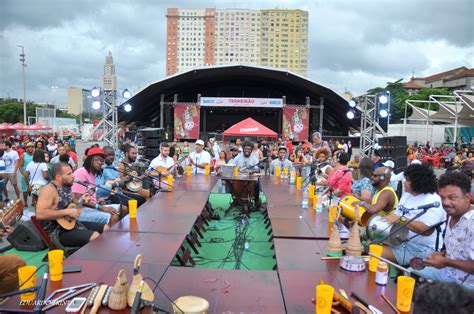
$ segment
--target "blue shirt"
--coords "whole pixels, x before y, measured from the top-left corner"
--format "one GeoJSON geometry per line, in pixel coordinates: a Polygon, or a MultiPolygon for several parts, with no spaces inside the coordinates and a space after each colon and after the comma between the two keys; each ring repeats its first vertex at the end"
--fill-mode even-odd
{"type": "MultiPolygon", "coordinates": [[[[110,196],[110,192],[107,191],[102,188],[108,189],[112,189],[112,185],[111,184],[107,184],[104,182],[114,180],[118,178],[120,178],[120,176],[119,172],[113,169],[108,168],[104,168],[102,171],[102,175],[96,177],[96,185],[99,187],[96,189],[97,197],[100,198],[107,198],[110,196]]],[[[118,166],[114,163],[110,166],[116,167],[118,166]]],[[[108,166],[107,164],[106,167],[108,166]]]]}
{"type": "Polygon", "coordinates": [[[371,193],[371,198],[375,193],[375,189],[371,183],[371,181],[369,178],[365,178],[365,177],[361,179],[353,182],[352,187],[352,192],[356,197],[360,197],[363,190],[369,190],[371,193]]]}

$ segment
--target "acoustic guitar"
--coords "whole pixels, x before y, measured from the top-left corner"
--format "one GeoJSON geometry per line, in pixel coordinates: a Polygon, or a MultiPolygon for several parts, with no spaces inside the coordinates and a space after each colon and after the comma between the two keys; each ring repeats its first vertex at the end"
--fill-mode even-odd
{"type": "MultiPolygon", "coordinates": [[[[64,217],[59,218],[56,220],[59,225],[66,230],[71,230],[75,227],[76,223],[76,219],[72,217],[68,216],[64,216],[64,217]]],[[[84,200],[81,196],[77,202],[78,203],[70,203],[67,208],[75,208],[80,209],[84,203],[84,200]]],[[[90,194],[94,188],[92,187],[88,187],[84,194],[86,194],[90,195],[90,194]]]]}
{"type": "MultiPolygon", "coordinates": [[[[150,175],[154,176],[158,176],[160,174],[162,175],[170,171],[171,171],[175,164],[179,164],[187,158],[185,157],[184,156],[179,159],[171,166],[168,168],[167,168],[163,166],[158,166],[154,171],[153,169],[150,173],[150,175]]],[[[182,166],[178,165],[176,170],[177,174],[182,175],[184,174],[184,169],[182,166]]]]}
{"type": "Polygon", "coordinates": [[[2,212],[1,210],[0,213],[0,219],[1,223],[5,226],[12,226],[18,222],[21,218],[23,214],[24,206],[24,204],[22,200],[19,199],[4,207],[2,212]]]}

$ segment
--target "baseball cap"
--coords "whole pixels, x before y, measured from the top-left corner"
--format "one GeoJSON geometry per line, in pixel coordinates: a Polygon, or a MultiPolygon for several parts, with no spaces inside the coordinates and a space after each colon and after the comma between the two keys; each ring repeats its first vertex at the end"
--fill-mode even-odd
{"type": "Polygon", "coordinates": [[[383,166],[388,167],[394,169],[395,167],[395,165],[393,161],[392,160],[388,160],[384,162],[383,165],[383,166]]]}
{"type": "Polygon", "coordinates": [[[200,145],[204,145],[204,141],[200,139],[198,139],[195,143],[195,144],[200,145]]]}
{"type": "Polygon", "coordinates": [[[99,155],[103,157],[106,157],[106,155],[102,149],[98,147],[96,147],[89,149],[89,150],[87,154],[87,156],[90,156],[99,155]]]}
{"type": "Polygon", "coordinates": [[[416,159],[415,159],[410,163],[413,164],[420,164],[421,166],[422,162],[420,160],[416,159]]]}
{"type": "Polygon", "coordinates": [[[25,146],[26,147],[33,147],[36,145],[32,142],[28,142],[25,146]]]}

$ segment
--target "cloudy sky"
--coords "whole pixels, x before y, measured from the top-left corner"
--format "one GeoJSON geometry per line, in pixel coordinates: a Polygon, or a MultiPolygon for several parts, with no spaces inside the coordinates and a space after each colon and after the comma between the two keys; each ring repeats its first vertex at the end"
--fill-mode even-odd
{"type": "Polygon", "coordinates": [[[267,0],[253,1],[223,1],[95,0],[0,0],[0,97],[22,97],[21,65],[19,61],[20,45],[24,45],[27,62],[27,99],[40,103],[51,102],[62,104],[66,103],[66,88],[74,86],[88,88],[99,85],[106,54],[112,51],[120,88],[127,88],[135,91],[165,77],[166,23],[165,15],[167,7],[190,8],[276,8],[301,9],[309,12],[309,66],[308,77],[339,92],[349,90],[358,95],[373,87],[385,86],[386,82],[401,79],[408,80],[414,70],[416,76],[425,76],[461,66],[474,67],[474,0],[412,0],[408,1],[390,0],[334,0],[288,1],[267,0]]]}

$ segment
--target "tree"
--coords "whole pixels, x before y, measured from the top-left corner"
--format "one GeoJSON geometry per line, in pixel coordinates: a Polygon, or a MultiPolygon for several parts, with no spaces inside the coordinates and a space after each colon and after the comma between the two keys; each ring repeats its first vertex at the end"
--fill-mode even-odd
{"type": "MultiPolygon", "coordinates": [[[[7,100],[0,103],[0,123],[4,123],[4,122],[13,124],[19,122],[24,123],[23,107],[23,103],[13,100],[7,100]]],[[[27,103],[27,117],[32,116],[36,116],[36,109],[37,105],[33,103],[27,103]]]]}
{"type": "Polygon", "coordinates": [[[400,79],[394,82],[387,82],[387,86],[384,88],[378,87],[370,89],[366,92],[369,94],[377,94],[381,92],[390,92],[390,123],[398,123],[404,114],[404,99],[408,94],[403,86],[402,81],[404,79],[400,79]]]}
{"type": "MultiPolygon", "coordinates": [[[[407,95],[400,100],[400,104],[404,116],[405,102],[407,100],[411,100],[428,101],[430,95],[448,95],[450,94],[448,89],[425,88],[421,88],[416,94],[407,95]]],[[[436,111],[440,109],[438,104],[426,104],[420,103],[415,106],[425,109],[434,110],[436,111]]],[[[410,106],[407,109],[407,116],[410,116],[412,114],[413,110],[410,106]]],[[[450,100],[446,99],[448,101],[450,100]]]]}

